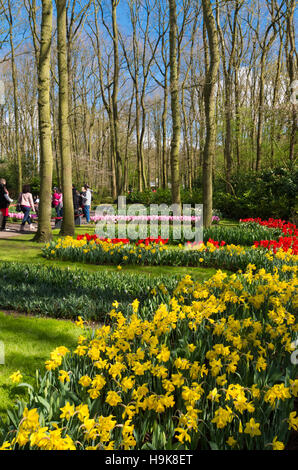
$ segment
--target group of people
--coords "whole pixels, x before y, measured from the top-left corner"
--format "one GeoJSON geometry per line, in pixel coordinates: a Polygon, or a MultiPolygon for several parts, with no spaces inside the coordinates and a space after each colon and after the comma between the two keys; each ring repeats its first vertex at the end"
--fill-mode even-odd
{"type": "MultiPolygon", "coordinates": [[[[24,185],[20,194],[17,201],[17,205],[19,206],[19,210],[24,214],[20,228],[21,231],[23,231],[26,223],[28,223],[30,230],[32,227],[32,222],[30,214],[30,210],[36,212],[36,209],[30,187],[29,185],[24,185]]],[[[0,230],[3,231],[10,231],[6,226],[7,220],[9,213],[9,206],[14,201],[10,197],[6,185],[6,181],[4,178],[0,178],[0,212],[2,216],[2,220],[0,230]]]]}
{"type": "MultiPolygon", "coordinates": [[[[33,229],[32,220],[30,214],[31,210],[37,214],[38,214],[39,197],[34,199],[29,185],[24,185],[17,201],[17,210],[23,212],[24,216],[19,230],[23,231],[26,223],[28,224],[30,229],[33,229]]],[[[86,184],[82,187],[80,193],[73,184],[73,200],[75,217],[83,213],[88,224],[90,221],[90,213],[92,197],[92,192],[89,186],[86,184]]],[[[2,216],[0,231],[10,231],[6,226],[9,213],[9,207],[13,200],[9,195],[9,192],[6,186],[6,181],[4,178],[0,178],[0,216],[2,216]]],[[[55,207],[57,218],[63,217],[63,198],[62,191],[58,188],[55,187],[52,195],[52,207],[55,207]]]]}
{"type": "Polygon", "coordinates": [[[86,222],[89,223],[90,221],[90,213],[92,197],[92,191],[89,186],[90,185],[85,184],[81,189],[81,192],[76,189],[74,185],[73,185],[72,189],[73,193],[73,201],[75,217],[83,213],[86,219],[86,222]]]}
{"type": "MultiPolygon", "coordinates": [[[[81,189],[81,191],[77,190],[73,184],[73,188],[72,186],[73,192],[73,201],[75,216],[79,216],[82,212],[86,219],[86,222],[89,223],[90,221],[90,212],[92,197],[92,193],[89,185],[85,184],[81,189]]],[[[55,187],[53,191],[52,200],[52,207],[54,207],[56,211],[56,218],[62,218],[63,214],[63,197],[61,189],[55,187]]]]}

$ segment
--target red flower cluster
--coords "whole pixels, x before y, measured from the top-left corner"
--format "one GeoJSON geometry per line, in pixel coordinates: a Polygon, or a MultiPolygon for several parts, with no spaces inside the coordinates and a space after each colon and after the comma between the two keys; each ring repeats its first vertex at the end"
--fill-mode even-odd
{"type": "Polygon", "coordinates": [[[214,239],[209,238],[208,241],[208,242],[212,244],[216,247],[219,248],[220,246],[224,246],[226,243],[225,241],[221,241],[221,242],[213,240],[214,239]]]}
{"type": "Polygon", "coordinates": [[[98,238],[96,234],[92,235],[90,235],[87,233],[83,234],[85,235],[79,235],[77,236],[77,240],[81,240],[85,238],[88,240],[86,241],[96,240],[98,238]]]}
{"type": "Polygon", "coordinates": [[[158,243],[165,244],[168,242],[168,239],[163,239],[159,236],[158,238],[150,237],[145,238],[147,239],[139,239],[136,243],[137,246],[141,244],[145,244],[147,246],[152,243],[160,244],[158,243]]]}
{"type": "Polygon", "coordinates": [[[81,240],[85,238],[86,238],[88,242],[92,240],[100,239],[102,241],[109,242],[113,244],[119,243],[121,242],[125,244],[129,243],[130,241],[129,239],[125,239],[115,238],[112,239],[108,238],[100,238],[95,234],[91,235],[87,233],[85,233],[85,234],[77,236],[77,240],[81,240]]]}
{"type": "Polygon", "coordinates": [[[288,237],[280,237],[278,241],[274,240],[263,240],[254,242],[255,247],[261,247],[266,248],[273,251],[275,254],[277,250],[282,249],[286,252],[290,249],[292,249],[292,254],[297,255],[298,255],[298,238],[295,236],[292,236],[288,237]]]}
{"type": "Polygon", "coordinates": [[[285,235],[294,236],[298,236],[298,230],[295,224],[290,223],[280,219],[276,219],[270,218],[267,220],[263,220],[260,218],[249,218],[247,219],[240,219],[240,222],[247,223],[256,223],[260,225],[269,227],[270,228],[278,228],[282,230],[284,236],[285,235]]]}
{"type": "Polygon", "coordinates": [[[120,243],[127,244],[131,241],[130,240],[126,238],[125,239],[119,238],[111,238],[113,239],[107,238],[100,238],[100,240],[104,242],[108,242],[112,244],[116,244],[120,243]]]}
{"type": "MultiPolygon", "coordinates": [[[[144,244],[148,246],[149,244],[156,243],[166,244],[168,241],[168,239],[163,239],[159,236],[158,238],[148,237],[145,239],[141,239],[137,240],[135,244],[137,245],[144,244]]],[[[108,242],[112,244],[123,243],[123,244],[127,244],[131,242],[131,240],[127,238],[99,238],[101,241],[108,242]]],[[[85,238],[86,238],[89,243],[89,241],[98,239],[98,237],[96,234],[92,235],[86,233],[83,235],[79,235],[77,236],[77,240],[81,240],[85,238]]]]}

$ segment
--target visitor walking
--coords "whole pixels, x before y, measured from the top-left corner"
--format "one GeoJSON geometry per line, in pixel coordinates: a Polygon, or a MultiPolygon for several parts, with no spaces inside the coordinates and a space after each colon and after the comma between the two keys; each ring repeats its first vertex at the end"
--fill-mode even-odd
{"type": "Polygon", "coordinates": [[[91,190],[87,184],[85,184],[83,188],[85,194],[83,200],[83,206],[84,214],[86,218],[86,222],[89,223],[90,221],[90,212],[92,196],[91,190]]]}
{"type": "Polygon", "coordinates": [[[9,197],[9,193],[6,187],[6,181],[3,177],[0,180],[0,211],[2,215],[2,219],[0,231],[10,231],[8,230],[10,229],[6,228],[6,224],[9,212],[9,206],[12,201],[14,200],[9,197]]]}
{"type": "Polygon", "coordinates": [[[35,208],[33,198],[30,187],[29,185],[24,185],[22,191],[23,192],[19,195],[18,202],[24,215],[20,228],[21,231],[23,231],[26,223],[27,222],[29,226],[30,230],[33,229],[32,221],[30,215],[30,210],[35,211],[35,208]]]}
{"type": "Polygon", "coordinates": [[[59,188],[57,192],[58,194],[58,205],[56,209],[57,215],[57,217],[62,217],[63,215],[63,196],[61,188],[60,190],[59,188]]]}

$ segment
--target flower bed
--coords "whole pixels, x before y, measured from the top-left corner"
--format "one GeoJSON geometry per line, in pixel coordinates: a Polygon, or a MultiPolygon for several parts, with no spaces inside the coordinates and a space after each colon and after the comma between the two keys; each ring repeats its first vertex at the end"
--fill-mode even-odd
{"type": "MultiPolygon", "coordinates": [[[[100,238],[95,234],[91,235],[87,233],[84,233],[86,234],[76,236],[76,240],[82,240],[86,239],[88,242],[93,241],[100,240],[100,241],[112,244],[128,244],[132,241],[128,238],[111,238],[113,239],[105,238],[100,238]]],[[[168,239],[163,239],[160,237],[155,238],[151,237],[147,237],[146,239],[138,239],[135,243],[136,246],[143,244],[147,246],[150,244],[159,244],[163,245],[167,243],[168,243],[168,239]]]]}
{"type": "MultiPolygon", "coordinates": [[[[188,276],[168,288],[151,285],[146,297],[123,302],[115,296],[108,321],[96,330],[89,329],[82,314],[76,323],[84,328],[75,351],[68,351],[63,345],[53,351],[45,366],[45,372],[38,374],[35,388],[26,385],[21,371],[16,371],[11,378],[17,386],[28,387],[28,401],[19,401],[0,431],[1,449],[92,450],[166,449],[279,450],[286,448],[291,432],[298,432],[298,417],[294,406],[298,393],[296,338],[298,332],[297,255],[287,241],[269,251],[262,244],[246,247],[211,238],[198,246],[174,247],[161,243],[128,243],[117,240],[100,240],[93,236],[76,239],[67,237],[44,247],[44,255],[51,258],[115,264],[123,263],[221,266],[236,272],[230,276],[220,270],[208,281],[197,283],[188,276]]],[[[265,227],[265,230],[284,230],[279,227],[265,227]]]]}
{"type": "Polygon", "coordinates": [[[254,242],[264,239],[269,239],[276,240],[283,235],[282,229],[279,227],[271,227],[250,222],[244,223],[240,222],[239,225],[229,227],[224,225],[212,226],[207,229],[204,229],[203,234],[203,241],[206,243],[210,238],[219,242],[224,241],[228,244],[232,244],[246,246],[252,246],[254,242]]]}
{"type": "Polygon", "coordinates": [[[0,263],[0,277],[1,281],[0,298],[0,306],[6,309],[20,311],[24,313],[47,316],[54,318],[63,318],[74,319],[79,315],[84,315],[84,317],[97,322],[106,322],[106,312],[110,310],[115,297],[124,306],[129,305],[137,296],[142,303],[144,314],[150,315],[158,302],[162,302],[173,289],[176,284],[176,277],[167,275],[149,276],[145,274],[114,272],[96,272],[92,273],[77,269],[73,270],[56,267],[43,267],[37,264],[15,263],[0,263]],[[153,299],[150,293],[154,288],[157,295],[153,299]]]}
{"type": "MultiPolygon", "coordinates": [[[[13,220],[19,221],[17,220],[22,220],[24,216],[23,212],[19,212],[13,213],[15,212],[9,212],[7,216],[13,220]]],[[[30,217],[34,219],[38,218],[36,217],[38,216],[34,213],[30,213],[30,217]]]]}
{"type": "MultiPolygon", "coordinates": [[[[195,237],[195,233],[199,230],[198,226],[189,225],[190,220],[194,221],[198,219],[184,217],[184,223],[178,216],[174,230],[173,222],[169,222],[169,217],[166,217],[164,221],[160,221],[156,224],[147,220],[145,216],[139,216],[139,219],[132,219],[128,217],[110,216],[110,219],[105,219],[106,226],[101,227],[102,233],[101,238],[115,238],[123,239],[123,235],[129,240],[129,228],[139,233],[140,238],[153,237],[158,237],[168,239],[169,243],[175,245],[187,243],[190,236],[195,237]],[[165,221],[170,223],[161,223],[165,221]]],[[[206,244],[209,238],[220,241],[224,241],[228,244],[238,244],[250,246],[256,241],[263,239],[277,239],[284,234],[282,229],[278,224],[270,226],[265,224],[253,223],[250,218],[248,222],[242,222],[238,225],[228,226],[213,223],[209,228],[203,230],[203,240],[206,244]]]]}
{"type": "MultiPolygon", "coordinates": [[[[50,259],[58,259],[84,262],[94,264],[110,264],[119,266],[128,264],[139,265],[202,266],[221,268],[234,271],[245,268],[249,263],[254,265],[258,268],[264,268],[269,271],[284,264],[295,265],[297,261],[297,239],[295,235],[286,237],[279,234],[290,231],[296,233],[298,229],[292,224],[286,224],[282,221],[265,221],[262,225],[258,219],[248,219],[236,228],[214,227],[216,238],[210,238],[204,243],[195,243],[187,242],[184,246],[181,242],[178,246],[171,246],[168,239],[150,237],[133,241],[117,238],[112,239],[106,238],[98,238],[96,234],[91,235],[87,234],[81,235],[76,238],[68,237],[58,239],[58,241],[47,244],[43,249],[43,255],[50,259]],[[252,246],[242,246],[246,243],[233,244],[222,239],[224,233],[229,240],[228,232],[233,232],[229,239],[252,240],[252,246]],[[264,239],[263,235],[269,235],[269,240],[264,239]],[[269,248],[272,252],[266,252],[265,248],[269,248]],[[287,257],[293,253],[294,257],[287,257]]],[[[204,240],[210,232],[204,233],[204,240]]]]}
{"type": "MultiPolygon", "coordinates": [[[[38,376],[35,390],[28,386],[29,398],[26,402],[19,402],[14,411],[9,413],[7,423],[2,426],[2,449],[90,450],[97,449],[230,449],[251,450],[282,449],[286,446],[291,430],[298,431],[298,418],[293,404],[298,395],[298,382],[295,368],[291,362],[292,342],[297,334],[298,326],[294,312],[297,307],[297,279],[293,276],[286,281],[281,280],[278,273],[272,274],[249,265],[245,273],[229,276],[220,271],[204,284],[196,283],[188,276],[178,283],[169,300],[159,304],[151,318],[142,317],[142,304],[137,298],[127,307],[115,301],[109,314],[113,323],[98,328],[92,333],[85,326],[75,351],[68,351],[63,345],[53,351],[45,366],[47,371],[38,376]]],[[[21,370],[11,376],[16,385],[23,379],[21,370]]],[[[84,328],[84,318],[78,318],[78,324],[84,328]]]]}
{"type": "MultiPolygon", "coordinates": [[[[182,215],[178,216],[160,215],[118,215],[115,214],[111,215],[97,215],[90,217],[90,221],[95,222],[115,223],[122,223],[133,222],[138,223],[163,222],[174,223],[178,222],[179,223],[188,222],[195,223],[201,220],[200,216],[182,215]]],[[[217,224],[221,219],[217,216],[212,216],[212,223],[217,224]]]]}
{"type": "Polygon", "coordinates": [[[270,272],[285,266],[296,268],[297,256],[293,256],[281,249],[273,253],[267,252],[261,247],[245,247],[238,245],[226,245],[224,241],[220,243],[211,239],[205,244],[173,247],[163,243],[133,244],[115,240],[113,244],[110,240],[102,240],[95,238],[88,238],[84,237],[78,240],[68,236],[55,242],[47,244],[43,249],[43,254],[46,258],[66,260],[102,265],[106,264],[119,266],[126,265],[157,265],[180,266],[203,266],[227,269],[231,271],[244,270],[248,264],[253,264],[258,268],[263,268],[270,272]]]}
{"type": "Polygon", "coordinates": [[[262,247],[271,250],[275,253],[279,250],[281,249],[286,252],[292,251],[290,252],[294,254],[294,255],[298,255],[298,238],[297,236],[293,236],[291,237],[280,237],[277,241],[275,240],[261,240],[254,243],[255,248],[256,247],[262,247]]]}
{"type": "Polygon", "coordinates": [[[298,230],[295,224],[279,219],[275,219],[271,218],[267,220],[263,220],[260,218],[249,218],[247,219],[240,219],[240,223],[256,225],[259,225],[265,227],[277,229],[280,229],[284,235],[293,235],[298,236],[298,230]]]}

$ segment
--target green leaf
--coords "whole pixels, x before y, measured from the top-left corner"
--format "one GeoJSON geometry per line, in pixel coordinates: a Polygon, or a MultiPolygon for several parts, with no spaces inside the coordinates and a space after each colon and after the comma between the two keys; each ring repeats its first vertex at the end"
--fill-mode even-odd
{"type": "Polygon", "coordinates": [[[211,450],[219,450],[218,445],[214,442],[209,442],[209,443],[211,450]]]}
{"type": "Polygon", "coordinates": [[[31,390],[32,391],[34,391],[34,387],[30,384],[23,382],[19,384],[15,387],[25,387],[31,390]]]}
{"type": "Polygon", "coordinates": [[[8,409],[7,412],[7,414],[10,420],[16,429],[18,428],[18,424],[19,420],[18,419],[12,411],[8,409]]]}
{"type": "Polygon", "coordinates": [[[45,400],[42,396],[38,396],[37,395],[36,400],[45,407],[48,413],[50,413],[51,407],[47,400],[45,400]]]}

